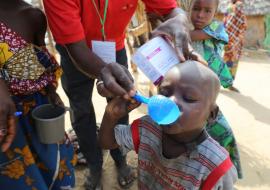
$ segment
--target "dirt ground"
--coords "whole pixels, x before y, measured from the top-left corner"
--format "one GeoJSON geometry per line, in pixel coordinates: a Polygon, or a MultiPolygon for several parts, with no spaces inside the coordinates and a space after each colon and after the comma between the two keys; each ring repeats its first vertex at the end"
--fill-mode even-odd
{"type": "MultiPolygon", "coordinates": [[[[238,69],[235,85],[240,91],[240,93],[231,92],[225,89],[221,90],[218,100],[218,104],[231,125],[237,139],[240,152],[244,178],[236,183],[235,190],[270,190],[270,151],[269,147],[270,141],[270,55],[263,51],[245,50],[238,69]]],[[[117,183],[117,176],[113,162],[107,151],[104,154],[103,177],[102,176],[103,188],[106,190],[116,190],[121,189],[117,183]]],[[[107,102],[95,92],[93,96],[95,108],[96,108],[97,121],[100,122],[106,103],[107,102]]],[[[136,81],[137,88],[146,95],[148,95],[149,83],[147,79],[141,74],[135,74],[134,77],[136,81]]],[[[86,171],[85,167],[76,167],[76,186],[75,190],[83,190],[82,185],[85,179],[86,171]]],[[[131,113],[131,121],[139,117],[145,113],[146,109],[143,106],[131,113]]],[[[137,158],[134,152],[128,153],[128,161],[132,166],[136,167],[137,163],[137,158]]],[[[68,106],[68,101],[60,87],[59,91],[65,102],[68,106]]],[[[136,181],[130,190],[137,190],[136,181]]],[[[70,123],[67,116],[67,128],[70,128],[70,123]]]]}

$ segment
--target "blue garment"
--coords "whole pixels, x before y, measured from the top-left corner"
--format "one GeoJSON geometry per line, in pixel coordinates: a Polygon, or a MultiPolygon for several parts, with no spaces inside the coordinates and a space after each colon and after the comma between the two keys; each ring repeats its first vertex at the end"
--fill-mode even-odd
{"type": "Polygon", "coordinates": [[[4,153],[0,152],[0,185],[2,190],[46,190],[50,189],[54,190],[58,190],[62,187],[66,187],[66,189],[70,189],[75,186],[74,167],[76,161],[73,152],[73,148],[69,142],[63,142],[59,144],[44,144],[40,143],[34,125],[33,120],[31,117],[31,113],[34,108],[40,105],[48,103],[48,99],[44,94],[44,92],[37,92],[33,94],[25,96],[14,96],[12,97],[16,105],[17,110],[23,112],[23,115],[18,117],[17,132],[16,137],[8,151],[4,153]]]}

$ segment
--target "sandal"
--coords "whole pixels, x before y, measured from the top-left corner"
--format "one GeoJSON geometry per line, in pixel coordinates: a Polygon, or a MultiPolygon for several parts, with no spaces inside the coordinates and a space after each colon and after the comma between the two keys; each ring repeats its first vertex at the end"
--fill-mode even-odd
{"type": "Polygon", "coordinates": [[[117,167],[118,178],[117,176],[118,184],[119,184],[121,188],[126,189],[127,189],[132,186],[133,183],[136,178],[135,173],[136,175],[136,173],[132,167],[126,164],[123,165],[119,167],[117,167]]]}
{"type": "Polygon", "coordinates": [[[240,92],[236,87],[232,86],[228,87],[228,89],[237,93],[241,93],[240,92]]]}
{"type": "Polygon", "coordinates": [[[94,174],[96,175],[88,175],[86,180],[84,184],[84,186],[85,190],[102,190],[103,188],[102,189],[101,176],[101,172],[99,173],[94,174]]]}

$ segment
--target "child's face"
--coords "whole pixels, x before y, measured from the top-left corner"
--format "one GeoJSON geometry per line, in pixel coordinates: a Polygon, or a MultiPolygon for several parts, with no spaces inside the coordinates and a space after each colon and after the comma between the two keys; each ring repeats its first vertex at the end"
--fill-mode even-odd
{"type": "Polygon", "coordinates": [[[216,0],[194,0],[192,5],[191,8],[191,21],[195,29],[202,29],[208,25],[210,24],[213,19],[214,18],[217,7],[217,3],[216,0]]]}
{"type": "MultiPolygon", "coordinates": [[[[167,134],[178,134],[182,133],[191,132],[194,130],[202,129],[204,127],[211,110],[213,103],[213,97],[212,99],[214,93],[210,93],[210,89],[209,86],[204,78],[204,73],[200,72],[196,64],[192,64],[192,61],[189,61],[173,68],[167,73],[158,90],[159,94],[163,95],[172,99],[179,107],[182,113],[181,117],[174,123],[170,125],[163,127],[163,131],[167,134]]],[[[201,65],[199,66],[206,67],[201,65]]]]}

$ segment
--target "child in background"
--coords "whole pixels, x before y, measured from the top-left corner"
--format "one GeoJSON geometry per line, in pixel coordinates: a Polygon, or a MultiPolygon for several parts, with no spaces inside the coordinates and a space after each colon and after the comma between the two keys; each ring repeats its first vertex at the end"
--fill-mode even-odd
{"type": "Polygon", "coordinates": [[[172,98],[182,111],[182,115],[177,121],[170,125],[160,126],[153,122],[148,115],[134,121],[131,125],[116,125],[117,120],[125,114],[138,106],[138,103],[133,101],[128,102],[120,98],[116,98],[108,103],[101,125],[99,136],[99,140],[102,147],[106,149],[111,149],[119,147],[122,151],[126,153],[131,150],[135,150],[138,154],[138,183],[139,189],[153,189],[157,190],[166,189],[190,189],[194,190],[199,189],[206,190],[213,189],[233,189],[233,184],[237,178],[237,173],[230,159],[228,152],[209,136],[205,129],[206,121],[214,114],[210,114],[217,109],[215,102],[219,91],[220,84],[216,75],[209,69],[200,63],[193,61],[187,61],[187,62],[176,65],[166,74],[158,89],[159,94],[172,98]]]}
{"type": "MultiPolygon", "coordinates": [[[[227,66],[223,60],[222,55],[224,49],[224,45],[228,43],[228,36],[226,32],[223,24],[213,19],[218,7],[218,0],[193,0],[191,7],[190,16],[194,29],[190,34],[193,48],[200,54],[201,54],[208,63],[208,65],[218,76],[222,86],[226,88],[232,85],[232,77],[229,70],[227,66]]],[[[237,169],[239,178],[242,178],[242,174],[240,161],[239,154],[236,142],[231,128],[220,110],[215,113],[217,115],[214,120],[209,120],[206,128],[211,137],[220,143],[221,146],[225,147],[230,154],[232,160],[237,169]]]]}
{"type": "Polygon", "coordinates": [[[63,103],[56,92],[57,82],[61,74],[61,68],[45,48],[46,18],[44,14],[41,10],[35,8],[21,0],[0,0],[0,143],[1,147],[0,154],[0,190],[68,190],[73,188],[75,183],[74,171],[74,167],[76,160],[73,153],[73,149],[66,139],[58,143],[52,144],[44,144],[40,142],[35,129],[35,124],[31,116],[32,110],[36,107],[41,105],[50,103],[63,106],[63,103]],[[14,113],[16,110],[23,113],[15,119],[14,113]],[[16,126],[17,128],[17,133],[15,136],[16,126]]]}
{"type": "MultiPolygon", "coordinates": [[[[229,38],[229,42],[225,47],[224,60],[229,68],[233,78],[235,81],[235,78],[238,66],[238,63],[242,53],[243,42],[244,38],[244,34],[247,28],[247,21],[243,8],[243,4],[241,0],[231,0],[231,2],[229,6],[226,14],[224,18],[224,22],[226,29],[227,34],[228,32],[229,38]]],[[[236,92],[240,91],[232,85],[229,88],[229,89],[236,92]]]]}

